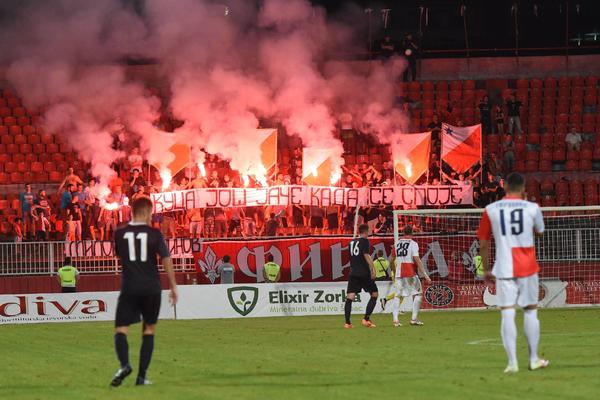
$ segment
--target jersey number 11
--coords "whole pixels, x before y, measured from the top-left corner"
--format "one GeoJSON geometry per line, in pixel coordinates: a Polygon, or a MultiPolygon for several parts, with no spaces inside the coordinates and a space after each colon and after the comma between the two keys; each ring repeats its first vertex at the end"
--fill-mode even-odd
{"type": "MultiPolygon", "coordinates": [[[[140,242],[140,261],[145,262],[147,261],[147,241],[148,235],[144,232],[140,232],[135,236],[140,242]]],[[[135,245],[134,232],[127,232],[122,236],[128,241],[129,257],[130,261],[136,261],[136,252],[135,245]]]]}

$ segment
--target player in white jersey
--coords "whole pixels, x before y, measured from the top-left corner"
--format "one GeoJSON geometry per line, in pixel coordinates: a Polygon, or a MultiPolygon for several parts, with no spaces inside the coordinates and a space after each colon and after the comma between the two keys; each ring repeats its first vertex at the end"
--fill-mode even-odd
{"type": "Polygon", "coordinates": [[[508,364],[504,373],[518,373],[516,350],[517,331],[515,322],[516,306],[524,309],[524,330],[529,349],[529,370],[543,369],[550,364],[547,360],[539,358],[537,354],[540,332],[537,310],[539,291],[538,275],[539,267],[535,255],[535,236],[543,235],[544,223],[541,210],[537,204],[524,199],[525,180],[519,173],[512,173],[506,179],[507,189],[505,198],[487,206],[481,218],[478,234],[480,248],[486,280],[496,279],[496,292],[502,317],[501,328],[501,335],[508,358],[508,364]],[[494,267],[490,272],[489,265],[489,242],[493,234],[496,251],[494,267]]]}
{"type": "Polygon", "coordinates": [[[413,297],[413,308],[410,324],[414,326],[420,326],[424,324],[418,319],[418,315],[422,301],[422,289],[421,284],[417,270],[425,278],[428,283],[431,281],[424,268],[419,255],[419,249],[418,245],[412,238],[413,231],[411,226],[407,225],[404,229],[404,237],[394,244],[394,248],[392,252],[392,265],[396,267],[392,271],[392,278],[393,284],[392,289],[386,298],[382,300],[381,304],[383,310],[388,300],[394,300],[392,311],[394,327],[402,326],[398,319],[400,306],[404,298],[411,296],[413,297]]]}

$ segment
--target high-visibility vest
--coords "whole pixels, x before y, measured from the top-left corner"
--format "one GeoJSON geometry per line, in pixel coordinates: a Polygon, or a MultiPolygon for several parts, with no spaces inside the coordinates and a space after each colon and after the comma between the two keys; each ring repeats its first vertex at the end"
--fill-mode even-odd
{"type": "Polygon", "coordinates": [[[376,275],[376,278],[380,278],[387,277],[388,275],[389,262],[386,258],[382,257],[378,257],[374,262],[375,271],[376,275]]]}
{"type": "Polygon", "coordinates": [[[267,279],[272,282],[274,282],[275,281],[280,270],[280,266],[277,264],[273,262],[267,262],[263,267],[267,276],[267,279]]]}
{"type": "Polygon", "coordinates": [[[76,287],[76,276],[78,272],[76,268],[70,265],[66,265],[58,269],[58,274],[60,281],[61,287],[76,287]]]}
{"type": "Polygon", "coordinates": [[[475,274],[478,276],[483,276],[484,274],[483,268],[482,257],[479,255],[477,255],[473,258],[475,270],[475,274]]]}

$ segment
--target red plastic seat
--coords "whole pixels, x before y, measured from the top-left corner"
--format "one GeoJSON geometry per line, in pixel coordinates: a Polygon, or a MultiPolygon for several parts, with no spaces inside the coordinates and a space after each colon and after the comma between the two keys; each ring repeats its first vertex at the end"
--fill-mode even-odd
{"type": "Polygon", "coordinates": [[[23,154],[27,154],[32,153],[33,149],[31,145],[27,143],[24,143],[19,146],[19,151],[23,154]]]}
{"type": "Polygon", "coordinates": [[[9,126],[9,134],[13,135],[14,136],[23,134],[20,126],[16,125],[13,125],[9,126]]]}
{"type": "Polygon", "coordinates": [[[13,162],[18,164],[18,163],[26,161],[25,160],[25,154],[18,152],[17,153],[13,153],[11,156],[11,158],[13,162]]]}
{"type": "Polygon", "coordinates": [[[526,161],[535,161],[537,162],[539,158],[539,153],[536,151],[534,151],[530,150],[532,151],[527,151],[526,156],[526,161]]]}
{"type": "Polygon", "coordinates": [[[55,154],[61,154],[62,157],[62,153],[60,153],[59,147],[57,144],[53,143],[49,143],[47,144],[46,145],[46,150],[48,153],[55,154]]]}
{"type": "Polygon", "coordinates": [[[24,162],[19,162],[17,165],[17,171],[23,173],[24,173],[30,170],[30,166],[28,163],[24,162]]]}
{"type": "Polygon", "coordinates": [[[578,170],[578,162],[575,160],[571,159],[567,160],[567,161],[565,166],[567,171],[574,171],[578,170]]]}
{"type": "Polygon", "coordinates": [[[538,161],[536,160],[527,160],[525,163],[525,172],[531,173],[533,172],[537,172],[538,170],[538,161]]]}
{"type": "Polygon", "coordinates": [[[36,154],[41,154],[46,152],[46,150],[45,145],[41,143],[38,143],[33,146],[33,152],[36,154]]]}
{"type": "Polygon", "coordinates": [[[9,107],[3,106],[4,107],[0,107],[0,117],[5,118],[11,116],[12,112],[10,108],[9,107]]]}
{"type": "Polygon", "coordinates": [[[19,152],[19,146],[13,143],[10,143],[6,145],[6,152],[10,154],[14,154],[19,152]]]}
{"type": "Polygon", "coordinates": [[[57,171],[50,171],[49,176],[49,181],[54,182],[61,182],[62,180],[62,174],[57,171]]]}
{"type": "Polygon", "coordinates": [[[28,137],[29,143],[34,144],[36,144],[31,141],[36,139],[38,143],[41,140],[39,135],[36,134],[36,128],[32,125],[26,125],[22,127],[23,134],[27,135],[28,137]]]}
{"type": "Polygon", "coordinates": [[[8,184],[10,179],[8,174],[4,172],[0,172],[0,184],[8,184]]]}
{"type": "Polygon", "coordinates": [[[42,172],[44,169],[44,167],[42,163],[40,162],[32,162],[31,165],[31,171],[34,172],[42,172]]]}
{"type": "Polygon", "coordinates": [[[570,150],[568,151],[567,152],[567,160],[578,160],[580,157],[580,152],[571,150],[570,150]]]}
{"type": "Polygon", "coordinates": [[[591,171],[592,169],[592,160],[590,159],[581,159],[579,162],[579,170],[582,171],[591,171]]]}
{"type": "Polygon", "coordinates": [[[29,125],[30,125],[30,121],[29,117],[25,116],[19,116],[17,119],[17,125],[21,126],[22,127],[29,125]]]}
{"type": "Polygon", "coordinates": [[[32,153],[27,153],[29,154],[25,154],[25,161],[30,163],[39,161],[38,160],[37,155],[32,153]]]}
{"type": "Polygon", "coordinates": [[[18,172],[12,172],[10,175],[10,182],[14,184],[18,183],[22,183],[24,181],[22,173],[18,172]]]}
{"type": "Polygon", "coordinates": [[[550,160],[540,160],[539,165],[539,170],[544,172],[548,172],[552,171],[552,161],[550,160]]]}
{"type": "Polygon", "coordinates": [[[41,136],[42,143],[47,144],[53,144],[54,142],[54,136],[48,133],[43,133],[39,136],[41,136]]]}
{"type": "MultiPolygon", "coordinates": [[[[553,161],[565,161],[566,159],[566,151],[564,147],[560,148],[556,148],[553,152],[553,161]]],[[[600,151],[599,153],[599,158],[600,156],[600,151]]]]}

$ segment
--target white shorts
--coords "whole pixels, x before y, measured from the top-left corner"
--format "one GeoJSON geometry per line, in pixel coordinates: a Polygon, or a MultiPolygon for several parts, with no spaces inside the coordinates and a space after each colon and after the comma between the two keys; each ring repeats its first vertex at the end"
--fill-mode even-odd
{"type": "Polygon", "coordinates": [[[497,307],[506,307],[517,306],[522,308],[528,306],[538,304],[539,294],[539,281],[538,274],[535,274],[528,277],[520,278],[496,279],[496,291],[498,302],[497,307]]]}
{"type": "Polygon", "coordinates": [[[393,285],[393,290],[396,295],[400,297],[407,297],[423,293],[422,290],[421,282],[417,274],[413,277],[407,278],[402,278],[396,279],[393,285]]]}

